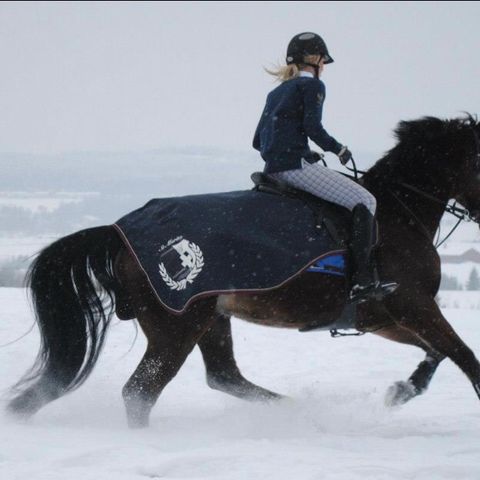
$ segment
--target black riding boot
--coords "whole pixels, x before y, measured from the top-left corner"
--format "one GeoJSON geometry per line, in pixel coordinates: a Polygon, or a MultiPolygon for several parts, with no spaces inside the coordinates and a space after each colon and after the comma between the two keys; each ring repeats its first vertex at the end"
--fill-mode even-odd
{"type": "Polygon", "coordinates": [[[373,297],[379,300],[396,289],[398,285],[394,282],[386,283],[380,283],[376,271],[371,255],[373,238],[374,218],[366,206],[359,204],[354,207],[352,214],[352,229],[350,245],[352,265],[353,269],[351,280],[351,289],[349,297],[351,302],[361,303],[373,297]]]}

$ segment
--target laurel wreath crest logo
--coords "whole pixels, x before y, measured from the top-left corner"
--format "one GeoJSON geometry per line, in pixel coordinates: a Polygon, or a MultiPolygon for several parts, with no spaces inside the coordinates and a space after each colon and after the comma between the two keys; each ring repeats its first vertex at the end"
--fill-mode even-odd
{"type": "Polygon", "coordinates": [[[197,245],[192,242],[187,243],[195,255],[195,263],[193,267],[190,271],[186,278],[179,281],[176,281],[170,277],[163,263],[159,263],[159,271],[162,278],[165,282],[168,287],[173,290],[183,290],[187,288],[188,284],[191,284],[201,271],[204,265],[204,261],[203,254],[201,250],[197,245]]]}

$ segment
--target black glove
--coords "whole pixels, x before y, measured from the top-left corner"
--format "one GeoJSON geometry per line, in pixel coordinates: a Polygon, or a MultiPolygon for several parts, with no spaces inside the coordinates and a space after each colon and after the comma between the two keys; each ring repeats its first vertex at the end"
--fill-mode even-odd
{"type": "Polygon", "coordinates": [[[347,146],[343,146],[338,154],[337,154],[339,159],[342,164],[343,165],[344,165],[349,162],[352,158],[352,154],[348,148],[347,146]]]}

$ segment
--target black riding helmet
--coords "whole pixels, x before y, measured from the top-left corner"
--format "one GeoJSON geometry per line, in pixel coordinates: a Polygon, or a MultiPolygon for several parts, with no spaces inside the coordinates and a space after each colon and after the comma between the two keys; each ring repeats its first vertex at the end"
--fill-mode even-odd
{"type": "Polygon", "coordinates": [[[310,32],[305,32],[296,35],[292,38],[288,46],[287,51],[286,64],[299,64],[304,63],[303,60],[306,55],[321,55],[324,59],[324,63],[328,64],[334,61],[330,55],[323,39],[317,34],[310,32]]]}

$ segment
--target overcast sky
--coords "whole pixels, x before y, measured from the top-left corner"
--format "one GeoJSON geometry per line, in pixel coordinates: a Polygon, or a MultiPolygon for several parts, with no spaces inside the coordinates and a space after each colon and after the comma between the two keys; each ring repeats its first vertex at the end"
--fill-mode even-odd
{"type": "Polygon", "coordinates": [[[446,117],[458,116],[463,111],[480,114],[480,2],[178,2],[36,3],[0,2],[0,152],[54,153],[79,150],[139,150],[175,146],[216,146],[248,151],[266,95],[275,85],[262,68],[284,60],[287,43],[292,36],[303,31],[314,31],[323,36],[336,63],[326,66],[322,77],[328,88],[323,122],[329,133],[356,152],[381,153],[393,145],[392,130],[399,120],[431,115],[446,117]]]}

